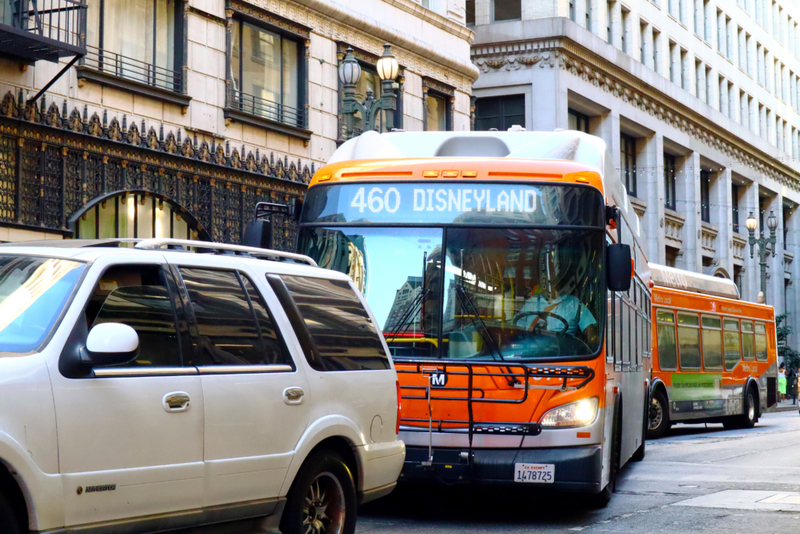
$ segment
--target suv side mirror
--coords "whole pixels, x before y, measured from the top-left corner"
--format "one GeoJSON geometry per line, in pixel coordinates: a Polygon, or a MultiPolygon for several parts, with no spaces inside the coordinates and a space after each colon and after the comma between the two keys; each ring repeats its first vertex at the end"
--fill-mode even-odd
{"type": "Polygon", "coordinates": [[[81,360],[91,367],[123,364],[131,362],[138,356],[139,348],[139,340],[137,332],[130,326],[119,323],[102,323],[96,325],[89,331],[85,347],[81,351],[81,360]]]}
{"type": "Polygon", "coordinates": [[[630,245],[617,243],[608,245],[607,252],[607,263],[606,268],[608,289],[612,291],[628,291],[631,285],[632,274],[633,270],[632,254],[630,245]]]}

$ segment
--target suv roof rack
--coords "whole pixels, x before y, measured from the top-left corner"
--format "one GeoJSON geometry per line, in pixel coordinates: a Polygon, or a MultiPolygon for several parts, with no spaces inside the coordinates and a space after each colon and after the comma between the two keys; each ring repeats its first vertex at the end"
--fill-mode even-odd
{"type": "Polygon", "coordinates": [[[144,250],[152,250],[167,249],[177,251],[186,251],[189,247],[202,251],[219,254],[233,254],[274,261],[291,260],[298,263],[303,263],[311,266],[318,267],[317,263],[311,258],[305,255],[274,250],[270,249],[192,240],[165,238],[107,238],[103,239],[78,239],[25,241],[0,244],[0,247],[14,247],[27,246],[73,248],[116,247],[125,244],[133,244],[135,249],[144,250]]]}
{"type": "Polygon", "coordinates": [[[145,250],[156,250],[161,249],[184,250],[188,247],[210,251],[219,254],[230,253],[240,255],[245,255],[257,258],[278,261],[287,259],[317,267],[317,263],[311,258],[304,255],[268,249],[229,244],[225,244],[203,241],[166,238],[140,239],[133,248],[145,250]]]}

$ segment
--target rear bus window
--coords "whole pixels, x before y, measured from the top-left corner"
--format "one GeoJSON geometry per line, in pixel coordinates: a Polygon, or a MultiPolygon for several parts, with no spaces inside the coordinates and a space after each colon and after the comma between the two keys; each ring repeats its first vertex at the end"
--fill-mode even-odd
{"type": "Polygon", "coordinates": [[[726,371],[732,371],[740,361],[741,357],[741,349],[740,342],[739,325],[737,319],[724,319],[724,358],[726,371]]]}
{"type": "Polygon", "coordinates": [[[755,323],[755,349],[756,359],[759,361],[768,361],[767,350],[767,340],[765,323],[755,323]]]}
{"type": "Polygon", "coordinates": [[[659,368],[662,370],[673,370],[677,369],[677,350],[675,336],[674,314],[670,311],[664,310],[658,310],[656,315],[657,321],[657,343],[659,368]]]}
{"type": "Polygon", "coordinates": [[[682,313],[678,313],[678,336],[680,367],[683,369],[701,369],[700,346],[700,337],[699,320],[698,315],[682,313]]]}
{"type": "Polygon", "coordinates": [[[281,276],[283,281],[297,306],[319,354],[323,371],[362,370],[377,370],[390,368],[389,361],[378,333],[365,308],[347,281],[298,276],[281,276]]]}

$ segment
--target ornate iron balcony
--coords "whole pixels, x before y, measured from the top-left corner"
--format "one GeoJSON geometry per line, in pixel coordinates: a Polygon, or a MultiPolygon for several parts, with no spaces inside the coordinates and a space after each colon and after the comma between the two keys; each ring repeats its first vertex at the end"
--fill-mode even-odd
{"type": "Polygon", "coordinates": [[[43,60],[57,62],[61,57],[72,56],[80,57],[86,53],[86,20],[87,4],[74,0],[0,0],[0,55],[10,55],[28,62],[43,60]]]}
{"type": "Polygon", "coordinates": [[[152,64],[107,50],[88,45],[86,45],[87,52],[81,61],[81,66],[109,75],[114,76],[149,86],[178,93],[182,92],[182,72],[173,70],[152,64]]]}
{"type": "Polygon", "coordinates": [[[277,103],[252,95],[231,89],[227,108],[255,116],[291,127],[305,130],[307,127],[307,119],[305,110],[277,103]]]}

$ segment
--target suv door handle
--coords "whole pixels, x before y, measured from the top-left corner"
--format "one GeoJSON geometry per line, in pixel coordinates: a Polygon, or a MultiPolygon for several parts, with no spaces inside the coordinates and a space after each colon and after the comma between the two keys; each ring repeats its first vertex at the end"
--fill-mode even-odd
{"type": "Polygon", "coordinates": [[[172,392],[165,395],[162,400],[162,405],[167,412],[182,412],[188,410],[190,403],[190,397],[187,393],[178,391],[180,392],[172,392]]]}
{"type": "Polygon", "coordinates": [[[283,394],[284,402],[288,405],[297,405],[302,403],[305,392],[301,387],[294,386],[284,389],[283,394]]]}

